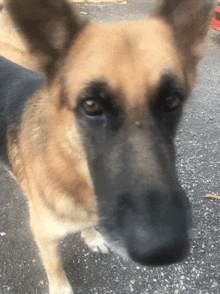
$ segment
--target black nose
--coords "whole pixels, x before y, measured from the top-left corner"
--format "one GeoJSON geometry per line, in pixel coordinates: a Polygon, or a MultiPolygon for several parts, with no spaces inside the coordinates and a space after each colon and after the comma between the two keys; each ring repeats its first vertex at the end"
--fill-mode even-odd
{"type": "Polygon", "coordinates": [[[170,231],[170,232],[165,229],[160,235],[148,231],[143,224],[134,225],[133,229],[130,229],[130,235],[127,239],[128,251],[131,258],[135,261],[144,265],[153,266],[160,266],[178,262],[182,260],[187,254],[189,250],[189,245],[188,236],[185,234],[170,231]]]}
{"type": "Polygon", "coordinates": [[[189,202],[185,194],[182,190],[175,190],[169,193],[168,192],[154,189],[138,195],[125,193],[120,199],[120,215],[118,218],[125,246],[130,257],[135,261],[147,266],[160,266],[178,262],[182,260],[187,254],[189,250],[189,237],[188,235],[191,222],[190,211],[191,213],[189,202]]]}

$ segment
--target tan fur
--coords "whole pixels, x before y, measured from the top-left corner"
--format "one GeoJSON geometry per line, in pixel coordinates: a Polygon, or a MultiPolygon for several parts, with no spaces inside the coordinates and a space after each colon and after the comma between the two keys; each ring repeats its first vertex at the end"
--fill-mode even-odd
{"type": "MultiPolygon", "coordinates": [[[[107,250],[100,236],[93,227],[98,222],[97,209],[97,200],[95,196],[84,149],[74,114],[76,106],[76,98],[88,82],[96,78],[105,80],[108,84],[112,91],[120,93],[116,103],[124,106],[130,122],[137,123],[137,117],[141,117],[142,105],[150,103],[151,95],[159,85],[163,73],[170,69],[183,84],[186,76],[190,87],[194,86],[195,78],[195,70],[191,70],[191,63],[179,48],[170,24],[157,16],[152,16],[145,20],[131,21],[124,21],[116,24],[90,23],[81,32],[68,52],[57,71],[55,78],[49,86],[45,83],[44,88],[35,93],[29,102],[22,116],[21,130],[16,142],[9,136],[8,140],[10,161],[13,167],[13,172],[29,200],[30,206],[30,220],[31,228],[39,247],[50,285],[50,294],[69,294],[73,293],[63,269],[57,246],[58,239],[71,232],[83,230],[82,235],[89,246],[96,251],[98,246],[105,254],[107,250]],[[67,99],[68,107],[61,107],[60,102],[61,88],[65,88],[67,99]]],[[[26,66],[28,65],[23,59],[25,52],[25,48],[16,35],[14,44],[7,43],[0,53],[12,60],[26,66]],[[11,46],[11,52],[5,52],[11,46]]],[[[61,45],[55,37],[52,41],[62,48],[64,41],[61,39],[61,45]]],[[[191,55],[198,55],[194,45],[191,55]]],[[[4,44],[6,36],[0,41],[4,44]]]]}

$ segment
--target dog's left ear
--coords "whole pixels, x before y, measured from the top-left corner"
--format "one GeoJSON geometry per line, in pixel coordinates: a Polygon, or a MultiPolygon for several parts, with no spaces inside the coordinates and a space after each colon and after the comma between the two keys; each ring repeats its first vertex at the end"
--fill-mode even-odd
{"type": "Polygon", "coordinates": [[[85,22],[76,14],[71,4],[70,4],[65,0],[7,0],[7,8],[14,23],[26,40],[31,52],[37,57],[40,71],[41,69],[49,78],[53,75],[59,62],[68,51],[70,46],[74,41],[85,26],[85,22]]]}
{"type": "Polygon", "coordinates": [[[205,38],[210,27],[213,14],[214,10],[214,0],[160,0],[158,5],[154,13],[154,15],[159,17],[163,19],[172,27],[173,33],[175,37],[176,43],[180,52],[182,51],[185,56],[190,57],[191,61],[195,65],[199,59],[203,56],[203,51],[205,38]]]}

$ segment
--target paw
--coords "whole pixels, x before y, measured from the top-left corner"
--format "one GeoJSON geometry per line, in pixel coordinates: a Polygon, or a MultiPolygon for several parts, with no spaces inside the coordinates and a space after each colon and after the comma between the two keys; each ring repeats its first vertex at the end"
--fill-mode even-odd
{"type": "Polygon", "coordinates": [[[89,242],[86,242],[89,248],[94,252],[100,252],[104,254],[108,254],[109,253],[108,248],[107,248],[101,235],[95,239],[89,242]]]}
{"type": "Polygon", "coordinates": [[[91,250],[91,251],[96,252],[100,252],[104,254],[108,254],[110,252],[105,244],[104,240],[101,234],[98,232],[92,227],[90,228],[84,229],[81,233],[81,235],[84,240],[88,246],[91,250]]]}

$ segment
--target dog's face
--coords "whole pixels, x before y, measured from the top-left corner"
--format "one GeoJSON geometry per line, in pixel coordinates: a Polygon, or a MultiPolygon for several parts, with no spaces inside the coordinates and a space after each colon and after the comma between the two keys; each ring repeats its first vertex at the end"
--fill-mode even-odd
{"type": "MultiPolygon", "coordinates": [[[[33,9],[28,3],[13,0],[14,18],[30,41],[32,50],[38,54],[40,62],[48,77],[51,94],[51,106],[50,117],[52,117],[54,130],[59,129],[60,141],[67,142],[71,146],[66,153],[67,160],[71,161],[72,155],[67,154],[72,149],[75,153],[82,154],[82,147],[86,156],[79,159],[88,165],[97,200],[100,223],[108,237],[109,242],[122,253],[145,265],[161,265],[182,260],[189,248],[188,232],[190,221],[190,209],[188,201],[178,181],[175,166],[174,137],[184,104],[190,94],[195,78],[195,67],[201,56],[201,49],[209,25],[211,4],[200,5],[198,0],[176,1],[162,1],[154,14],[146,20],[111,24],[91,23],[85,24],[72,13],[65,1],[46,1],[48,5],[38,2],[33,9]],[[42,25],[37,28],[41,31],[36,33],[30,25],[33,19],[42,25]]],[[[71,168],[67,177],[71,178],[71,168]]]]}
{"type": "Polygon", "coordinates": [[[86,28],[83,35],[76,42],[66,61],[67,74],[64,85],[67,107],[74,113],[80,134],[85,149],[90,171],[98,201],[100,223],[107,234],[109,243],[119,251],[129,255],[135,260],[144,264],[156,265],[178,261],[188,251],[189,203],[178,182],[175,167],[173,140],[178,122],[181,116],[183,106],[188,97],[190,89],[189,79],[174,44],[171,33],[166,24],[153,18],[148,20],[116,25],[92,25],[86,28]],[[80,45],[86,43],[86,47],[80,48],[80,45]]]}

